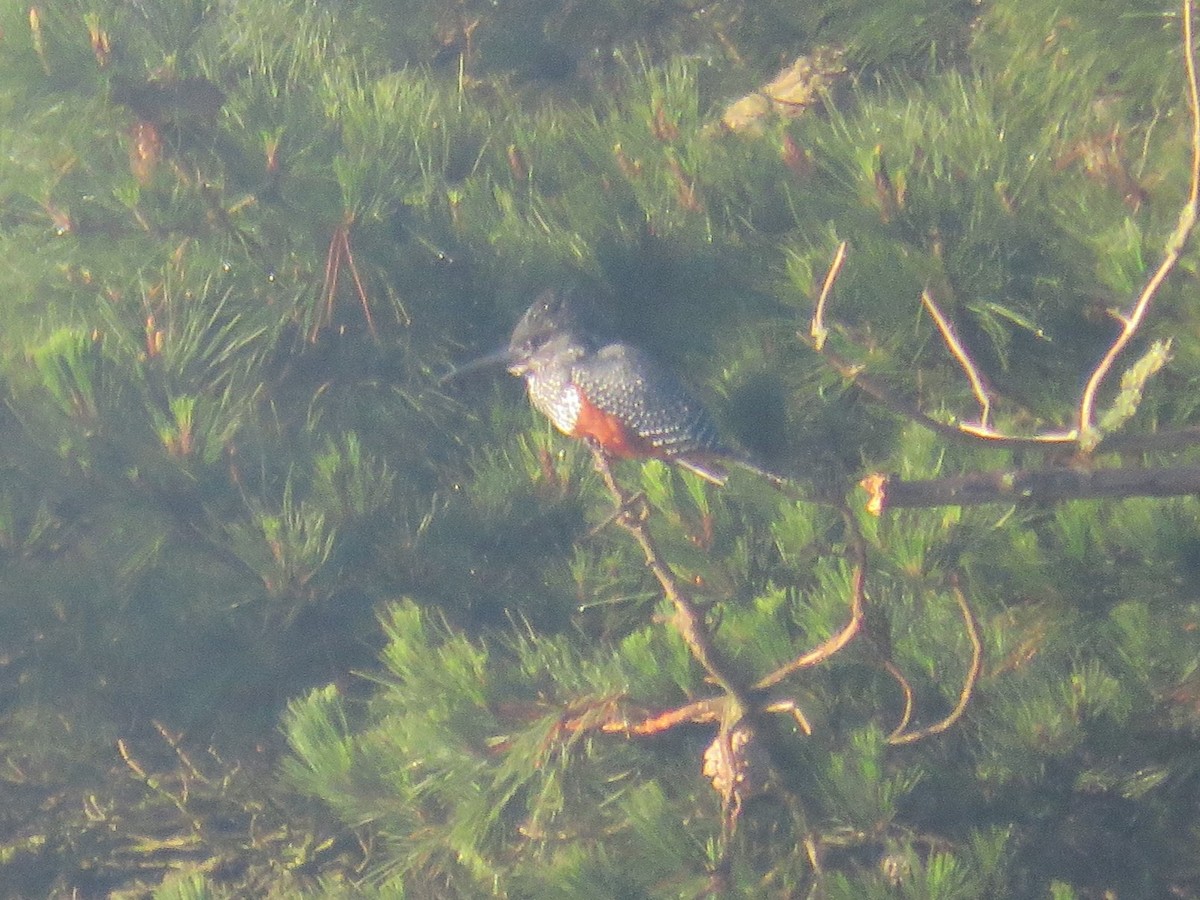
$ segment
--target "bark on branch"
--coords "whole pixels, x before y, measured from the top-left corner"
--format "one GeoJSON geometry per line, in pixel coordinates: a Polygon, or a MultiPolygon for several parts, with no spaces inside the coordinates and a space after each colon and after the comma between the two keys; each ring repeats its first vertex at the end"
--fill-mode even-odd
{"type": "Polygon", "coordinates": [[[906,481],[894,476],[873,473],[860,483],[869,492],[868,510],[877,515],[886,510],[909,507],[966,506],[994,503],[1052,503],[1067,500],[1131,497],[1164,497],[1200,494],[1200,465],[1166,468],[1127,468],[1090,470],[1075,468],[986,472],[929,480],[906,481]]]}

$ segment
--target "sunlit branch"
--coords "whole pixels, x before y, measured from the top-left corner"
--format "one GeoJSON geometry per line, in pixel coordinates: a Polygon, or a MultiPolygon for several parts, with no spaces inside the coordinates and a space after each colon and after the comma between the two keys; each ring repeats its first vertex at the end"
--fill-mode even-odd
{"type": "Polygon", "coordinates": [[[928,737],[945,732],[961,718],[968,705],[982,670],[983,648],[978,622],[970,605],[958,582],[957,577],[953,577],[951,582],[952,592],[962,614],[966,631],[972,650],[972,659],[964,680],[956,706],[945,718],[929,726],[908,732],[904,731],[908,718],[907,714],[902,722],[887,739],[890,745],[904,745],[914,743],[928,737]]]}
{"type": "Polygon", "coordinates": [[[979,423],[944,422],[927,415],[916,404],[899,398],[889,387],[865,374],[862,368],[827,349],[826,303],[832,284],[845,260],[845,244],[840,245],[816,304],[807,340],[828,364],[859,389],[894,412],[945,437],[979,439],[997,448],[1039,447],[1073,445],[1088,453],[1102,440],[1110,451],[1170,449],[1196,445],[1200,435],[1190,429],[1158,435],[1121,436],[1108,439],[1096,432],[1096,401],[1099,390],[1118,358],[1138,334],[1163,283],[1175,268],[1200,216],[1200,93],[1195,56],[1191,0],[1182,3],[1182,40],[1191,130],[1191,158],[1189,195],[1179,214],[1178,224],[1165,243],[1162,260],[1145,285],[1128,313],[1115,314],[1122,329],[1088,378],[1079,403],[1074,428],[1017,436],[993,429],[988,421],[994,400],[971,357],[927,291],[921,297],[949,349],[967,375],[982,410],[979,423]]]}
{"type": "Polygon", "coordinates": [[[900,720],[893,730],[892,735],[902,734],[911,720],[915,705],[915,696],[911,684],[901,670],[890,660],[883,660],[882,665],[884,669],[893,679],[902,691],[903,697],[903,708],[900,720]]]}
{"type": "Polygon", "coordinates": [[[1041,447],[1073,444],[1077,438],[1074,431],[1057,432],[1025,437],[1007,435],[979,425],[945,422],[928,415],[915,403],[902,398],[877,379],[867,374],[861,365],[849,361],[825,347],[820,352],[823,359],[836,371],[862,392],[891,411],[944,437],[960,440],[987,440],[991,446],[998,448],[1041,447]]]}
{"type": "Polygon", "coordinates": [[[1142,291],[1130,312],[1117,318],[1122,324],[1121,331],[1088,379],[1079,404],[1078,428],[1081,441],[1095,443],[1094,431],[1095,405],[1097,392],[1119,356],[1134,338],[1145,319],[1158,290],[1176,265],[1195,226],[1200,200],[1200,91],[1198,87],[1193,34],[1191,0],[1183,0],[1182,9],[1183,53],[1187,86],[1188,106],[1191,118],[1191,145],[1192,153],[1190,187],[1187,200],[1180,213],[1178,225],[1166,241],[1162,260],[1142,291]]]}
{"type": "Polygon", "coordinates": [[[755,684],[755,690],[766,690],[778,684],[793,673],[819,664],[827,660],[843,649],[860,632],[865,612],[865,585],[867,565],[866,544],[853,513],[848,507],[843,507],[843,516],[847,525],[848,547],[853,566],[850,595],[850,618],[842,629],[821,644],[774,670],[755,684]]]}
{"type": "Polygon", "coordinates": [[[814,306],[814,312],[810,325],[810,335],[814,346],[818,351],[822,350],[828,335],[828,330],[824,323],[824,313],[828,298],[847,257],[848,242],[843,240],[838,246],[814,306]]]}
{"type": "Polygon", "coordinates": [[[597,471],[617,504],[619,513],[615,521],[632,535],[643,551],[647,566],[660,584],[665,597],[675,609],[672,622],[694,657],[717,684],[740,703],[745,711],[750,708],[748,693],[742,681],[733,675],[729,664],[724,660],[713,642],[702,612],[683,588],[668,565],[661,557],[646,523],[646,515],[639,515],[634,507],[637,499],[619,485],[613,476],[607,455],[601,449],[593,448],[597,471]]]}
{"type": "Polygon", "coordinates": [[[603,725],[602,731],[619,733],[635,736],[647,736],[661,733],[683,724],[707,724],[722,721],[727,703],[727,698],[705,698],[665,712],[645,715],[637,721],[630,722],[627,716],[620,719],[613,719],[603,725]]]}
{"type": "Polygon", "coordinates": [[[978,369],[958,337],[952,324],[940,310],[928,289],[922,291],[921,300],[937,327],[947,347],[967,376],[980,408],[979,426],[983,429],[988,429],[992,402],[990,393],[978,369]]]}

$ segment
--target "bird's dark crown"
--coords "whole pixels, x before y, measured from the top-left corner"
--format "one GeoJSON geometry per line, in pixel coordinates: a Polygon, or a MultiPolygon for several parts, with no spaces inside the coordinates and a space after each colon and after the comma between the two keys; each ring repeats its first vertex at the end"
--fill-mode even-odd
{"type": "Polygon", "coordinates": [[[509,352],[513,358],[528,358],[551,341],[562,338],[594,350],[599,333],[592,301],[572,288],[559,290],[551,288],[540,293],[515,326],[510,339],[509,352]]]}

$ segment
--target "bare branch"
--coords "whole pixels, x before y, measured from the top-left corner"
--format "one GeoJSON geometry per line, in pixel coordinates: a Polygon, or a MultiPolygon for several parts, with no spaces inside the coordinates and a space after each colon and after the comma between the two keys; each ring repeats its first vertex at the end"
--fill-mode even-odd
{"type": "Polygon", "coordinates": [[[810,335],[814,347],[820,352],[823,348],[828,335],[828,330],[824,323],[824,313],[828,298],[847,257],[848,242],[844,240],[838,246],[835,255],[825,278],[814,308],[814,312],[810,325],[810,335]]]}
{"type": "Polygon", "coordinates": [[[940,312],[927,290],[921,297],[948,347],[968,377],[981,408],[980,423],[944,422],[929,416],[916,405],[897,396],[889,387],[863,373],[862,367],[848,361],[829,350],[825,343],[829,331],[824,322],[824,307],[829,287],[844,263],[844,245],[840,245],[818,301],[807,342],[836,370],[861,390],[896,413],[943,436],[985,441],[995,448],[1029,448],[1072,445],[1089,454],[1101,440],[1109,451],[1171,449],[1193,446],[1200,441],[1199,429],[1186,429],[1168,433],[1107,438],[1096,430],[1096,395],[1118,359],[1139,332],[1162,285],[1176,266],[1200,216],[1200,93],[1195,56],[1191,1],[1183,0],[1182,23],[1187,94],[1191,123],[1191,160],[1189,192],[1175,229],[1166,240],[1161,262],[1147,282],[1129,312],[1115,314],[1122,330],[1089,376],[1079,402],[1075,428],[1019,436],[997,431],[988,422],[994,400],[979,372],[948,319],[940,312]]]}
{"type": "MultiPolygon", "coordinates": [[[[747,717],[760,712],[789,713],[806,734],[811,734],[811,725],[793,700],[770,698],[771,691],[794,673],[829,660],[847,646],[862,631],[866,608],[867,542],[852,511],[847,505],[841,506],[847,529],[847,545],[853,568],[850,591],[850,619],[842,629],[816,647],[792,659],[757,681],[749,691],[739,685],[720,658],[700,612],[660,557],[645,525],[646,518],[632,509],[639,499],[626,493],[614,479],[606,455],[594,449],[601,478],[620,505],[616,521],[636,538],[666,597],[677,608],[673,621],[692,653],[716,683],[726,690],[724,695],[699,699],[659,713],[638,710],[633,714],[614,698],[591,704],[584,714],[574,714],[563,722],[564,729],[573,732],[593,729],[630,736],[652,736],[684,724],[720,724],[717,741],[728,738],[732,727],[746,727],[747,717]]],[[[914,706],[913,691],[907,679],[891,660],[882,660],[882,667],[896,680],[904,695],[904,710],[901,720],[887,740],[893,744],[906,744],[948,730],[964,713],[982,668],[982,648],[977,621],[955,579],[953,583],[955,597],[961,609],[974,653],[956,707],[946,718],[931,726],[906,733],[914,706]]]]}
{"type": "Polygon", "coordinates": [[[680,707],[657,714],[647,714],[635,722],[613,720],[602,727],[602,731],[620,733],[632,736],[648,736],[658,734],[683,724],[707,724],[721,722],[726,716],[728,697],[714,697],[692,702],[680,707]]]}
{"type": "Polygon", "coordinates": [[[978,622],[958,582],[957,577],[952,577],[952,592],[962,614],[968,638],[972,648],[972,660],[965,677],[956,706],[945,718],[929,726],[909,732],[903,732],[904,722],[888,737],[888,743],[894,745],[904,745],[914,743],[927,737],[945,732],[957,722],[964,714],[982,670],[983,647],[978,622]]]}
{"type": "Polygon", "coordinates": [[[1077,439],[1074,431],[1048,433],[1034,436],[1010,436],[979,425],[944,422],[927,414],[914,403],[898,396],[880,381],[865,373],[863,367],[848,360],[826,347],[819,351],[824,360],[836,371],[864,393],[890,410],[942,436],[952,439],[977,441],[983,439],[995,448],[1028,448],[1070,445],[1077,439]]]}
{"type": "Polygon", "coordinates": [[[827,660],[843,649],[861,631],[865,610],[865,585],[867,565],[866,544],[853,513],[848,507],[843,506],[842,510],[848,531],[848,543],[853,566],[850,601],[851,613],[849,621],[841,630],[819,645],[781,666],[755,683],[755,690],[766,690],[778,684],[796,671],[814,666],[827,660]]]}
{"type": "Polygon", "coordinates": [[[990,392],[981,374],[958,337],[952,324],[944,315],[936,304],[929,290],[924,289],[921,296],[922,303],[932,318],[948,348],[967,376],[980,408],[979,427],[988,430],[992,401],[990,392]]]}
{"type": "Polygon", "coordinates": [[[1090,451],[1103,436],[1095,434],[1095,405],[1097,392],[1120,354],[1126,349],[1143,323],[1159,289],[1177,263],[1196,223],[1200,198],[1200,87],[1198,87],[1192,21],[1191,0],[1184,0],[1182,7],[1183,50],[1192,128],[1191,139],[1192,157],[1189,195],[1180,213],[1178,224],[1166,242],[1162,261],[1145,286],[1130,312],[1119,317],[1122,326],[1121,331],[1090,376],[1081,397],[1078,418],[1078,431],[1084,451],[1090,451]]]}
{"type": "Polygon", "coordinates": [[[692,655],[714,681],[747,712],[752,706],[744,682],[733,674],[730,666],[714,644],[703,614],[676,578],[674,573],[660,555],[647,526],[645,514],[639,515],[635,508],[638,498],[623,489],[615,480],[607,455],[597,447],[592,447],[597,470],[617,504],[616,522],[632,535],[643,551],[647,566],[658,581],[666,598],[676,610],[671,622],[687,645],[692,655]]]}
{"type": "Polygon", "coordinates": [[[1066,500],[1135,497],[1164,497],[1200,494],[1200,466],[1182,466],[1171,468],[1121,468],[1090,470],[1079,468],[985,472],[938,479],[908,481],[879,473],[865,477],[860,483],[870,495],[868,510],[877,515],[889,509],[946,506],[969,506],[993,503],[1050,503],[1066,500]]]}
{"type": "Polygon", "coordinates": [[[893,730],[892,735],[902,734],[907,727],[912,718],[915,705],[915,695],[910,683],[907,678],[891,659],[886,659],[881,662],[882,667],[896,682],[903,694],[904,705],[900,720],[893,730]]]}

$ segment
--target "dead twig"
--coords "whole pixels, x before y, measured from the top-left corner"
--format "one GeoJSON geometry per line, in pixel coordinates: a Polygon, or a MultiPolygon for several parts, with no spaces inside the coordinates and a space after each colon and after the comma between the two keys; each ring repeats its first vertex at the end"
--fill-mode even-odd
{"type": "MultiPolygon", "coordinates": [[[[921,410],[918,404],[900,397],[887,385],[866,373],[863,366],[849,360],[830,349],[827,343],[829,330],[824,321],[827,302],[835,282],[845,264],[847,244],[843,241],[838,247],[818,297],[814,302],[814,311],[807,338],[802,332],[797,335],[819,353],[827,364],[858,389],[891,411],[940,435],[951,439],[988,440],[993,446],[1010,448],[1072,444],[1077,436],[1074,430],[1026,437],[1006,435],[992,430],[986,422],[990,408],[990,398],[980,377],[955,336],[951,345],[952,353],[957,345],[960,363],[966,359],[969,378],[973,372],[980,385],[975,394],[986,404],[980,423],[951,423],[936,419],[921,410]]],[[[944,321],[943,337],[953,336],[954,332],[934,306],[930,310],[936,321],[944,321]]]]}
{"type": "Polygon", "coordinates": [[[846,259],[848,247],[848,242],[843,240],[838,246],[815,303],[813,316],[810,325],[810,335],[814,348],[818,351],[822,350],[828,335],[828,330],[824,323],[824,312],[829,296],[846,259]]]}
{"type": "Polygon", "coordinates": [[[1145,319],[1158,290],[1176,265],[1195,226],[1200,205],[1200,90],[1198,86],[1193,33],[1191,0],[1184,0],[1182,7],[1183,54],[1186,76],[1188,106],[1191,117],[1191,143],[1192,155],[1188,198],[1181,210],[1176,228],[1167,239],[1159,266],[1151,276],[1130,311],[1117,317],[1122,324],[1120,333],[1091,374],[1081,396],[1078,415],[1078,432],[1083,451],[1090,451],[1104,437],[1095,433],[1095,406],[1097,392],[1119,356],[1134,338],[1145,319]]]}
{"type": "Polygon", "coordinates": [[[659,583],[664,595],[675,609],[672,623],[687,645],[692,655],[715,683],[721,687],[737,704],[743,712],[751,709],[751,702],[744,681],[735,675],[714,644],[703,614],[680,583],[669,566],[662,558],[646,524],[645,517],[637,515],[633,510],[636,497],[623,489],[614,478],[607,455],[600,448],[592,447],[597,470],[616,503],[619,512],[615,522],[628,531],[642,549],[646,564],[659,583]]]}
{"type": "Polygon", "coordinates": [[[937,327],[947,347],[967,376],[980,408],[979,427],[985,429],[989,428],[989,421],[992,402],[991,393],[978,369],[958,337],[953,325],[936,304],[929,290],[922,291],[921,300],[937,327]]]}
{"type": "Polygon", "coordinates": [[[628,715],[612,719],[602,725],[601,730],[608,733],[619,733],[631,736],[650,736],[664,732],[683,724],[706,724],[717,723],[722,720],[727,702],[726,698],[718,697],[699,700],[674,709],[652,714],[643,714],[639,720],[630,722],[628,715]]]}
{"type": "Polygon", "coordinates": [[[957,577],[952,577],[951,584],[952,592],[963,616],[966,632],[972,648],[972,659],[964,680],[956,706],[946,717],[934,724],[908,732],[904,731],[909,718],[908,714],[886,740],[892,745],[907,745],[946,731],[962,717],[968,705],[982,670],[983,647],[978,622],[970,605],[958,582],[957,577]]]}
{"type": "Polygon", "coordinates": [[[893,679],[902,691],[904,704],[900,720],[893,730],[893,735],[902,733],[907,727],[912,718],[915,705],[915,695],[912,687],[907,678],[891,659],[884,659],[881,664],[883,668],[893,679]]]}
{"type": "Polygon", "coordinates": [[[756,690],[768,690],[796,672],[816,665],[829,659],[848,645],[861,629],[865,610],[865,587],[867,566],[866,543],[853,513],[847,505],[843,504],[842,511],[847,528],[849,552],[853,568],[851,579],[850,604],[850,617],[846,625],[838,632],[816,647],[784,664],[758,681],[754,686],[756,690]]]}
{"type": "Polygon", "coordinates": [[[978,425],[945,422],[928,415],[914,402],[902,398],[879,380],[867,374],[861,365],[852,362],[832,351],[827,346],[819,352],[825,362],[863,393],[898,415],[949,439],[977,441],[984,438],[993,447],[1010,449],[1072,445],[1077,436],[1074,430],[1029,436],[1011,436],[978,425]]]}
{"type": "Polygon", "coordinates": [[[344,265],[349,270],[355,291],[360,303],[368,329],[373,339],[379,339],[370,309],[369,296],[357,266],[351,244],[351,232],[354,222],[353,216],[348,214],[335,229],[331,237],[327,254],[321,298],[322,302],[319,313],[310,330],[308,337],[310,343],[316,343],[321,328],[332,323],[340,273],[344,265]]]}

